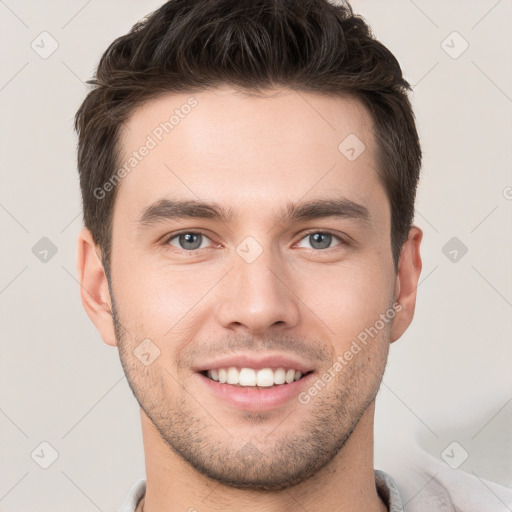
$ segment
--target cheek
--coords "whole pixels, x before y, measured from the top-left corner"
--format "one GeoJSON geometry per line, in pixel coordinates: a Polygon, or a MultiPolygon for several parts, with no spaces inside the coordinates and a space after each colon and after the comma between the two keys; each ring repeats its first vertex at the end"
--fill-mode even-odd
{"type": "Polygon", "coordinates": [[[188,338],[191,325],[195,329],[200,321],[197,317],[209,303],[205,298],[226,271],[220,266],[211,265],[194,270],[190,267],[172,267],[164,262],[142,258],[133,264],[136,276],[133,270],[124,277],[119,273],[115,284],[116,298],[121,318],[129,329],[139,338],[144,337],[161,341],[161,348],[165,351],[169,340],[173,340],[174,347],[183,336],[184,341],[188,338]]]}
{"type": "Polygon", "coordinates": [[[318,271],[310,269],[302,274],[301,285],[299,295],[315,318],[315,322],[319,319],[324,322],[327,327],[327,332],[344,344],[348,342],[366,328],[373,325],[379,319],[379,315],[386,312],[390,305],[389,300],[391,293],[391,281],[385,272],[379,272],[378,263],[370,264],[366,263],[362,265],[351,264],[327,267],[322,270],[319,266],[318,271]]]}

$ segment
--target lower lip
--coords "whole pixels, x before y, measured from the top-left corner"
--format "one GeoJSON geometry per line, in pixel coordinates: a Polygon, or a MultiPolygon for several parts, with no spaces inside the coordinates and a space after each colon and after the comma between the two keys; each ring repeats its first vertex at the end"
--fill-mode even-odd
{"type": "Polygon", "coordinates": [[[200,373],[197,374],[211,392],[221,399],[239,409],[247,411],[263,411],[275,409],[293,400],[298,400],[298,396],[305,387],[309,386],[311,378],[314,376],[314,371],[299,380],[288,384],[278,385],[266,388],[244,387],[240,387],[222,383],[213,380],[200,373]]]}

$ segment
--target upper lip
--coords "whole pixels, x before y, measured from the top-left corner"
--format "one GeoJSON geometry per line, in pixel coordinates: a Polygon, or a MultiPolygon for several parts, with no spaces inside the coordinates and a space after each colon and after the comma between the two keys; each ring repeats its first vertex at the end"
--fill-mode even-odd
{"type": "Polygon", "coordinates": [[[303,374],[314,370],[313,366],[296,357],[282,354],[268,354],[259,356],[250,354],[238,354],[215,359],[200,365],[194,371],[202,372],[207,370],[232,367],[260,369],[267,368],[279,368],[300,370],[303,374]]]}

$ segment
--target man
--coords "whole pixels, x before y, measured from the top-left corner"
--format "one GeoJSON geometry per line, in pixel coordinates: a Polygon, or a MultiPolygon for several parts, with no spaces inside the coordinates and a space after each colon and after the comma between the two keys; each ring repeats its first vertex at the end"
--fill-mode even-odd
{"type": "Polygon", "coordinates": [[[333,5],[324,0],[171,0],[112,43],[101,59],[91,91],[77,113],[78,158],[85,224],[78,244],[78,267],[83,305],[107,345],[117,346],[127,379],[140,407],[146,462],[146,478],[133,486],[121,510],[152,512],[175,511],[403,511],[399,489],[390,476],[373,468],[373,425],[376,395],[385,369],[390,344],[400,338],[413,319],[421,261],[420,254],[421,230],[411,223],[422,155],[405,81],[396,58],[374,38],[363,19],[354,15],[349,5],[333,5]]]}

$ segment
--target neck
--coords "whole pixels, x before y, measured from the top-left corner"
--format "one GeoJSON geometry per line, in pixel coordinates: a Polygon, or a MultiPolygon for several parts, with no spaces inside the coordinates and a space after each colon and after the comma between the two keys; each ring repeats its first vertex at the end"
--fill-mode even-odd
{"type": "Polygon", "coordinates": [[[373,462],[373,432],[374,402],[365,412],[344,446],[331,461],[312,477],[289,488],[280,491],[266,492],[232,488],[211,480],[198,472],[170,449],[160,436],[149,418],[141,411],[141,417],[145,455],[146,477],[146,493],[137,510],[145,512],[170,512],[188,510],[206,512],[237,512],[241,510],[248,512],[279,510],[285,512],[294,512],[299,506],[309,512],[318,512],[328,510],[335,512],[361,511],[370,512],[387,512],[387,508],[376,491],[373,462]]]}

